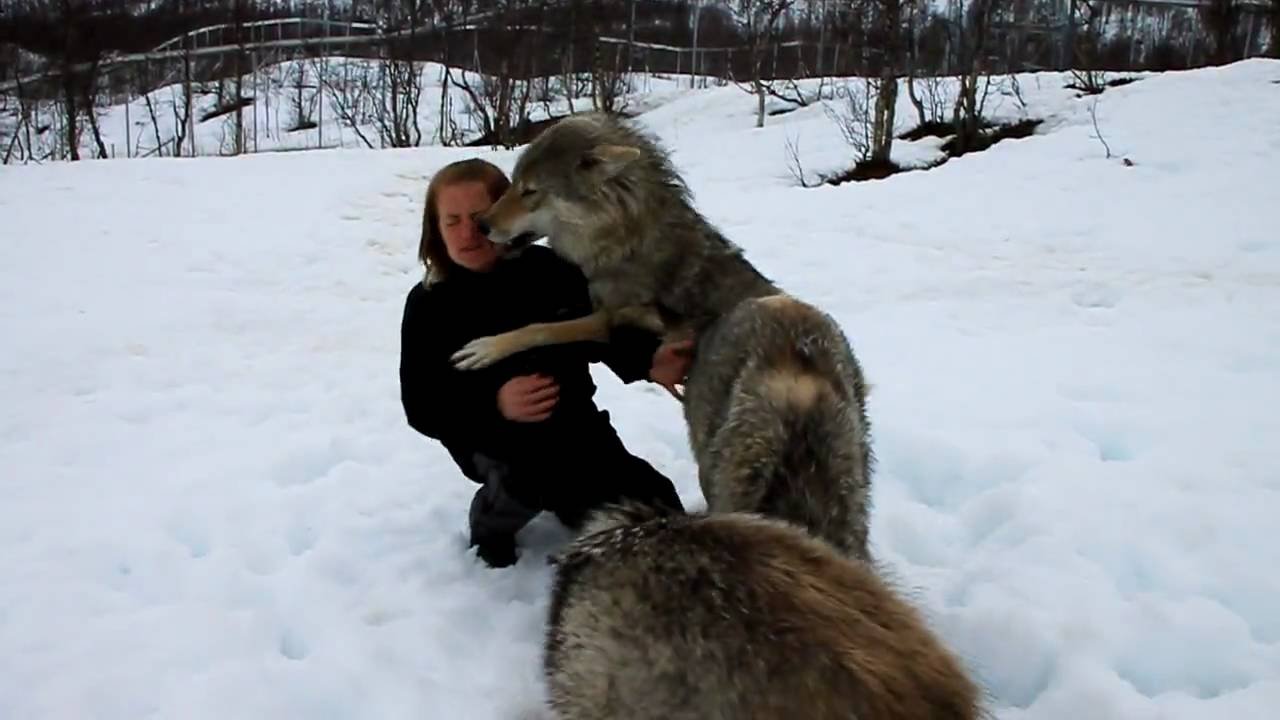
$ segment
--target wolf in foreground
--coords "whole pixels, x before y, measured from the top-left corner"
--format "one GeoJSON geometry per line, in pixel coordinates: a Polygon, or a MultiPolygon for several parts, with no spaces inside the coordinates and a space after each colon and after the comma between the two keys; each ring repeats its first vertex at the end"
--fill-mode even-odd
{"type": "Polygon", "coordinates": [[[828,314],[786,293],[766,278],[692,204],[690,192],[658,142],[626,122],[601,113],[568,117],[544,131],[518,158],[510,189],[479,219],[493,242],[515,248],[546,235],[552,249],[579,267],[588,280],[595,311],[584,318],[535,325],[468,343],[453,356],[456,367],[480,368],[521,350],[552,343],[607,341],[611,326],[633,323],[673,337],[696,336],[694,357],[685,386],[684,411],[703,494],[711,511],[755,511],[794,522],[848,554],[867,560],[869,488],[872,461],[863,374],[840,327],[828,314]]]}
{"type": "Polygon", "coordinates": [[[985,716],[982,693],[959,660],[939,641],[919,613],[878,576],[870,564],[851,559],[790,523],[747,513],[685,514],[638,506],[615,506],[593,514],[582,534],[557,558],[544,651],[544,671],[550,707],[560,720],[796,720],[976,720],[985,716]]]}
{"type": "Polygon", "coordinates": [[[479,368],[526,348],[563,342],[606,341],[614,324],[636,324],[671,337],[697,337],[683,405],[703,495],[711,511],[757,511],[796,523],[851,555],[867,559],[869,486],[872,463],[863,374],[839,325],[828,314],[787,294],[757,271],[747,258],[693,207],[688,188],[654,138],[607,114],[585,114],[564,119],[542,133],[518,158],[509,189],[480,219],[491,241],[518,248],[536,237],[548,236],[550,247],[585,272],[596,311],[584,318],[534,325],[468,343],[452,359],[459,368],[479,368]]]}

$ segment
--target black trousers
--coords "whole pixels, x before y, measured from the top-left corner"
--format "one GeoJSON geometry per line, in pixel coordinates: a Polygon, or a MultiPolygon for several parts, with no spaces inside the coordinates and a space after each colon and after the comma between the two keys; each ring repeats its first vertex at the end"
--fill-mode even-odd
{"type": "Polygon", "coordinates": [[[501,458],[475,451],[471,456],[472,478],[482,484],[472,499],[469,517],[471,544],[480,546],[481,550],[514,551],[515,534],[541,511],[553,512],[567,527],[578,529],[592,510],[602,505],[626,499],[665,506],[678,512],[684,509],[672,481],[649,464],[626,449],[610,425],[589,434],[575,433],[570,447],[562,442],[549,441],[526,452],[510,453],[501,458]]]}

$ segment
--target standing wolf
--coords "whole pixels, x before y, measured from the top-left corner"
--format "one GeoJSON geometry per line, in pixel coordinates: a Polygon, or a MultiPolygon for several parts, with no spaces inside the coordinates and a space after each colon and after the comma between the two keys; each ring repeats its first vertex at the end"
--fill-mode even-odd
{"type": "Polygon", "coordinates": [[[593,514],[582,534],[557,561],[544,653],[544,668],[549,704],[560,720],[836,720],[976,720],[984,715],[980,690],[964,666],[937,638],[917,610],[898,596],[867,563],[850,559],[790,523],[742,513],[661,515],[659,510],[637,506],[611,508],[593,514]]]}
{"type": "Polygon", "coordinates": [[[755,511],[792,521],[855,557],[868,558],[868,499],[872,460],[862,372],[842,332],[832,317],[778,289],[693,207],[689,191],[657,141],[626,123],[604,114],[583,114],[564,119],[541,134],[518,158],[510,188],[481,219],[493,242],[517,247],[545,234],[552,249],[581,268],[588,280],[596,312],[580,319],[534,325],[469,343],[453,356],[458,368],[480,368],[518,351],[544,344],[607,340],[611,326],[630,322],[673,335],[696,335],[698,344],[686,384],[685,415],[704,497],[710,511],[755,511]]]}

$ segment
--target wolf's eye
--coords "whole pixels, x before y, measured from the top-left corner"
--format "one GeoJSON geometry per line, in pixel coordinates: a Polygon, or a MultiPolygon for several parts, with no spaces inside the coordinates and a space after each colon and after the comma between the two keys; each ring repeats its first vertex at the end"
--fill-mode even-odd
{"type": "Polygon", "coordinates": [[[522,197],[529,197],[537,193],[536,189],[528,187],[523,188],[521,193],[522,197]]]}

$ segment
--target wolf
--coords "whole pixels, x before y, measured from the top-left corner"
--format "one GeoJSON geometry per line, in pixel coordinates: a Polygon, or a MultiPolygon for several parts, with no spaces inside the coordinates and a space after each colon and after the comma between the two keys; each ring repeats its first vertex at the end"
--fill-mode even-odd
{"type": "Polygon", "coordinates": [[[552,560],[555,567],[542,652],[548,707],[562,720],[714,720],[977,720],[986,716],[984,693],[960,659],[940,641],[917,609],[905,601],[866,563],[851,559],[791,523],[750,513],[685,513],[638,505],[613,505],[591,515],[581,535],[552,560]]]}
{"type": "Polygon", "coordinates": [[[545,130],[517,158],[510,188],[478,219],[491,241],[515,250],[544,235],[552,249],[584,271],[596,311],[585,317],[530,326],[473,341],[452,356],[461,369],[483,367],[520,350],[553,343],[607,341],[611,328],[624,324],[642,326],[672,338],[695,338],[693,356],[682,400],[700,485],[709,511],[758,511],[798,524],[852,556],[868,558],[868,505],[873,461],[863,373],[840,326],[828,314],[780,289],[694,207],[690,191],[658,141],[631,123],[607,114],[589,113],[567,117],[545,130]]]}

